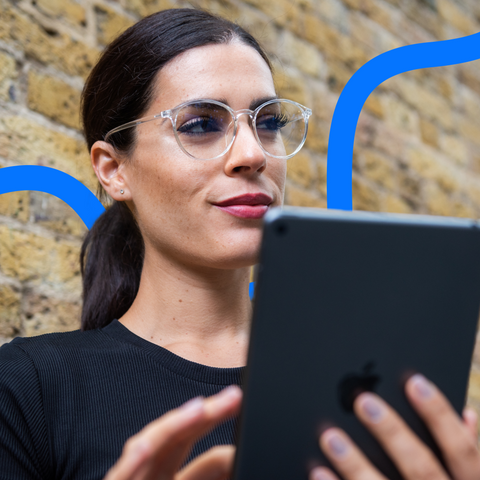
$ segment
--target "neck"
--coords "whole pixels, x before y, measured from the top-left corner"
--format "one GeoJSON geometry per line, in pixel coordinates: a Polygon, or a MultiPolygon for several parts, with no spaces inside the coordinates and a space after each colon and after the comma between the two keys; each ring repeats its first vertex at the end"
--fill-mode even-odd
{"type": "Polygon", "coordinates": [[[225,269],[186,269],[185,266],[157,256],[146,254],[138,294],[131,308],[119,321],[134,333],[151,342],[161,346],[188,360],[211,366],[228,368],[245,365],[251,314],[251,305],[248,293],[250,267],[229,270],[225,269]]]}

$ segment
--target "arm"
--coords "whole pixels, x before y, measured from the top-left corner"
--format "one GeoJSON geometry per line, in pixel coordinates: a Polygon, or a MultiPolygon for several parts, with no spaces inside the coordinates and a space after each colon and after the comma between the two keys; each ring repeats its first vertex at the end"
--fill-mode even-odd
{"type": "Polygon", "coordinates": [[[32,360],[15,342],[3,345],[0,349],[0,480],[17,479],[40,480],[44,478],[52,478],[47,470],[49,462],[49,453],[42,399],[38,375],[32,360]]]}

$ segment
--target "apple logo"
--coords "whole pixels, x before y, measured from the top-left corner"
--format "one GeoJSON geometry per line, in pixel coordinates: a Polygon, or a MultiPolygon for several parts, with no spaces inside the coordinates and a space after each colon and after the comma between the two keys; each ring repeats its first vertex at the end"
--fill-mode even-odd
{"type": "Polygon", "coordinates": [[[374,374],[373,370],[375,366],[375,361],[369,361],[363,368],[363,373],[357,373],[347,374],[340,382],[338,386],[338,394],[341,405],[346,412],[353,412],[353,404],[356,397],[361,393],[367,391],[373,391],[375,387],[380,381],[379,375],[374,374]]]}

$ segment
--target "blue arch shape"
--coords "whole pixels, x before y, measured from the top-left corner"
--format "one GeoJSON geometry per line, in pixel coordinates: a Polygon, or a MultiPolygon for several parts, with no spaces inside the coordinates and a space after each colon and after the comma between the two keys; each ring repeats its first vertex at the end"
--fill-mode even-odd
{"type": "Polygon", "coordinates": [[[352,210],[352,164],[355,134],[359,116],[366,101],[375,88],[388,79],[404,72],[420,69],[438,67],[464,63],[480,59],[480,32],[466,37],[450,40],[417,44],[401,47],[384,53],[369,61],[352,76],[339,97],[334,113],[330,130],[327,163],[327,208],[352,210]]]}
{"type": "MultiPolygon", "coordinates": [[[[9,193],[20,191],[38,191],[54,195],[62,200],[70,206],[80,217],[89,230],[96,220],[105,210],[102,204],[90,190],[85,185],[75,178],[59,170],[50,167],[27,165],[19,166],[5,167],[0,169],[0,194],[9,193]]],[[[249,287],[249,293],[251,300],[254,294],[254,282],[250,282],[249,287]]]]}
{"type": "Polygon", "coordinates": [[[90,229],[96,220],[105,210],[102,204],[90,190],[85,185],[75,178],[59,170],[50,167],[29,165],[5,167],[0,169],[0,194],[8,193],[27,190],[44,192],[55,196],[59,198],[69,205],[80,217],[87,227],[90,229]]]}

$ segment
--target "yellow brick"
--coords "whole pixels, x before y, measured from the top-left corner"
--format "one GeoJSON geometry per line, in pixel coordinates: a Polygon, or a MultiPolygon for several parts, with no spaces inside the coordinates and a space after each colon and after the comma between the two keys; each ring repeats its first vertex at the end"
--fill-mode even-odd
{"type": "Polygon", "coordinates": [[[453,216],[453,211],[450,197],[441,189],[435,184],[430,181],[424,188],[424,193],[426,206],[429,214],[435,215],[448,216],[453,216]]]}
{"type": "Polygon", "coordinates": [[[241,26],[251,33],[265,50],[272,53],[277,51],[279,43],[279,37],[278,30],[273,22],[265,21],[265,17],[262,13],[255,9],[248,9],[250,8],[241,10],[241,14],[236,20],[241,26]]]}
{"type": "Polygon", "coordinates": [[[125,30],[133,24],[134,20],[118,13],[112,9],[103,5],[102,7],[98,6],[95,7],[95,11],[97,15],[97,37],[99,42],[105,45],[109,43],[121,34],[125,30]]]}
{"type": "Polygon", "coordinates": [[[64,239],[57,241],[51,238],[46,238],[30,233],[10,229],[4,225],[0,225],[0,271],[6,275],[22,281],[31,281],[37,283],[47,283],[61,285],[77,290],[80,284],[79,255],[80,245],[64,239]]]}
{"type": "Polygon", "coordinates": [[[480,146],[480,126],[472,123],[472,121],[463,117],[461,117],[458,121],[457,127],[462,136],[478,146],[480,146]]]}
{"type": "Polygon", "coordinates": [[[274,80],[276,91],[279,97],[293,100],[298,102],[303,105],[306,105],[307,101],[307,93],[303,77],[288,67],[283,67],[277,63],[274,66],[274,80]]]}
{"type": "Polygon", "coordinates": [[[375,1],[371,0],[367,2],[369,7],[367,13],[370,19],[390,32],[394,30],[396,20],[395,16],[395,12],[392,8],[388,8],[383,2],[375,1]]]}
{"type": "Polygon", "coordinates": [[[345,86],[350,79],[352,75],[350,71],[342,64],[337,62],[329,63],[328,66],[327,82],[330,89],[333,92],[340,94],[343,90],[345,86]]]}
{"type": "Polygon", "coordinates": [[[311,163],[312,162],[309,155],[304,151],[300,151],[296,156],[288,160],[287,167],[287,177],[293,181],[305,187],[309,187],[314,180],[314,172],[311,163]]]}
{"type": "Polygon", "coordinates": [[[298,2],[295,0],[247,0],[248,3],[261,10],[265,13],[279,26],[289,26],[293,28],[298,28],[300,14],[300,10],[298,7],[298,2]]]}
{"type": "Polygon", "coordinates": [[[19,192],[6,193],[0,195],[0,215],[3,215],[20,220],[20,221],[24,222],[28,221],[29,217],[29,191],[21,191],[19,192]]]}
{"type": "Polygon", "coordinates": [[[419,114],[410,108],[403,102],[392,96],[384,97],[385,113],[386,121],[394,127],[394,128],[402,130],[409,133],[417,133],[419,128],[419,114]]]}
{"type": "MultiPolygon", "coordinates": [[[[200,8],[205,9],[211,13],[228,19],[228,20],[236,22],[240,17],[242,12],[238,5],[230,1],[226,0],[196,0],[190,3],[200,8]]],[[[167,4],[171,2],[163,2],[167,4]]],[[[164,7],[167,8],[173,8],[171,7],[164,7]]]]}
{"type": "Polygon", "coordinates": [[[364,109],[368,112],[381,119],[385,118],[384,117],[384,107],[383,107],[381,98],[377,95],[373,94],[371,94],[368,98],[364,105],[364,109]]]}
{"type": "Polygon", "coordinates": [[[440,15],[444,20],[452,25],[461,32],[466,35],[470,35],[478,32],[477,25],[471,15],[459,8],[459,6],[450,0],[438,0],[437,5],[438,11],[440,15]]]}
{"type": "Polygon", "coordinates": [[[468,390],[468,395],[469,401],[471,400],[475,400],[476,402],[480,402],[480,373],[477,369],[473,369],[470,373],[470,378],[468,390]]]}
{"type": "Polygon", "coordinates": [[[313,114],[317,120],[326,122],[331,125],[331,123],[336,104],[339,96],[331,92],[330,92],[324,83],[314,84],[312,91],[312,103],[311,107],[313,114]]]}
{"type": "Polygon", "coordinates": [[[363,167],[361,172],[364,177],[372,181],[381,185],[390,190],[394,188],[395,182],[395,174],[392,162],[382,155],[374,151],[368,150],[363,153],[363,167]]]}
{"type": "Polygon", "coordinates": [[[384,208],[383,206],[383,211],[391,213],[412,213],[412,209],[405,201],[398,197],[392,194],[388,194],[385,198],[383,202],[384,208]]]}
{"type": "Polygon", "coordinates": [[[351,27],[350,31],[352,40],[360,43],[366,46],[374,52],[380,53],[397,48],[404,44],[394,35],[370,19],[357,12],[352,12],[350,25],[351,27]]]}
{"type": "Polygon", "coordinates": [[[323,0],[315,2],[315,9],[316,13],[328,23],[332,25],[336,25],[342,28],[348,28],[348,12],[343,3],[337,0],[323,0]]]}
{"type": "Polygon", "coordinates": [[[309,122],[307,137],[305,147],[318,153],[326,154],[327,152],[329,130],[329,126],[326,122],[322,122],[318,121],[315,117],[312,117],[309,122]]]}
{"type": "Polygon", "coordinates": [[[295,187],[288,185],[286,188],[286,204],[288,205],[306,207],[323,208],[327,207],[326,199],[319,198],[310,193],[295,187]]]}
{"type": "Polygon", "coordinates": [[[2,7],[2,14],[0,18],[0,39],[9,42],[14,41],[20,46],[27,56],[46,64],[57,68],[71,75],[86,77],[97,59],[99,51],[75,40],[65,34],[51,30],[47,31],[32,21],[24,14],[9,6],[2,7]]]}
{"type": "Polygon", "coordinates": [[[280,49],[282,58],[283,58],[288,62],[296,66],[299,70],[308,75],[315,76],[324,76],[325,74],[326,67],[320,54],[315,48],[306,42],[297,38],[289,32],[285,31],[280,49]]]}
{"type": "Polygon", "coordinates": [[[397,174],[398,189],[400,194],[411,201],[418,205],[420,198],[421,186],[422,182],[418,175],[414,174],[411,170],[400,170],[397,174]]]}
{"type": "Polygon", "coordinates": [[[380,199],[378,193],[373,189],[364,183],[353,177],[352,183],[353,208],[357,210],[380,211],[380,199]]]}
{"type": "Polygon", "coordinates": [[[421,135],[423,142],[429,145],[437,148],[439,144],[438,131],[437,127],[431,122],[423,118],[420,118],[420,129],[421,135]]]}
{"type": "Polygon", "coordinates": [[[317,166],[318,188],[319,192],[325,197],[327,196],[327,164],[325,163],[318,163],[317,166]]]}
{"type": "Polygon", "coordinates": [[[142,17],[150,15],[159,11],[171,8],[178,8],[177,2],[173,0],[125,0],[125,8],[129,10],[142,17]]]}
{"type": "Polygon", "coordinates": [[[454,94],[455,88],[450,79],[446,78],[443,76],[440,77],[435,79],[435,81],[438,90],[443,97],[449,100],[452,100],[454,94]]]}
{"type": "Polygon", "coordinates": [[[441,151],[446,155],[453,159],[458,165],[462,166],[466,166],[469,162],[469,155],[467,147],[464,140],[458,136],[450,135],[445,134],[441,137],[440,142],[441,151]]]}
{"type": "Polygon", "coordinates": [[[20,305],[21,297],[19,292],[10,285],[0,284],[0,336],[7,337],[11,337],[20,333],[21,327],[20,305]]]}
{"type": "Polygon", "coordinates": [[[14,58],[11,56],[0,51],[0,100],[9,100],[9,90],[13,84],[13,80],[17,78],[16,62],[14,58]]]}
{"type": "Polygon", "coordinates": [[[36,0],[35,5],[42,13],[55,18],[60,18],[62,22],[66,21],[76,26],[84,27],[86,24],[86,15],[85,8],[78,3],[72,0],[36,0]]]}
{"type": "Polygon", "coordinates": [[[427,88],[420,85],[415,82],[398,77],[391,84],[398,92],[401,97],[422,115],[434,120],[443,127],[450,130],[456,127],[453,115],[452,109],[446,100],[438,94],[436,94],[427,88]]]}
{"type": "MultiPolygon", "coordinates": [[[[375,122],[371,125],[372,145],[374,148],[386,154],[387,156],[395,158],[404,158],[407,143],[406,134],[393,127],[385,122],[375,122]]],[[[359,117],[362,118],[363,114],[359,117]]]]}
{"type": "Polygon", "coordinates": [[[461,64],[456,67],[458,70],[458,79],[461,83],[465,85],[478,94],[480,94],[480,70],[478,66],[477,62],[468,62],[470,63],[461,64]]]}
{"type": "Polygon", "coordinates": [[[468,181],[464,187],[469,197],[469,198],[476,207],[478,209],[480,209],[480,182],[476,181],[468,181]]]}
{"type": "Polygon", "coordinates": [[[27,102],[29,108],[45,115],[56,121],[73,128],[80,129],[80,120],[79,116],[80,100],[80,91],[58,79],[47,75],[46,76],[32,70],[28,74],[28,93],[27,102]]]}
{"type": "Polygon", "coordinates": [[[444,191],[449,192],[455,191],[459,186],[457,177],[453,168],[438,159],[438,154],[425,147],[419,146],[410,149],[407,154],[407,159],[411,168],[417,172],[421,178],[434,180],[444,191]]]}
{"type": "Polygon", "coordinates": [[[49,166],[60,170],[73,176],[92,190],[96,189],[97,181],[91,165],[88,153],[84,143],[66,135],[46,128],[29,119],[19,116],[7,116],[0,119],[0,156],[22,164],[35,164],[49,166]]]}
{"type": "Polygon", "coordinates": [[[51,195],[40,192],[30,192],[30,215],[33,222],[57,233],[73,235],[82,238],[88,229],[78,215],[65,203],[59,199],[51,195]]]}
{"type": "Polygon", "coordinates": [[[24,314],[25,318],[25,337],[34,336],[49,333],[70,331],[80,329],[80,324],[81,308],[79,303],[73,303],[64,301],[60,299],[52,298],[45,295],[33,293],[27,296],[24,314]]]}
{"type": "Polygon", "coordinates": [[[384,2],[380,2],[376,0],[342,0],[350,9],[359,11],[366,15],[376,23],[384,27],[389,31],[393,31],[395,25],[392,19],[393,9],[386,6],[384,2]]]}
{"type": "Polygon", "coordinates": [[[305,18],[305,26],[303,34],[307,40],[317,47],[320,51],[324,52],[333,60],[342,62],[350,67],[352,73],[368,61],[369,57],[361,47],[349,37],[341,33],[333,26],[323,21],[314,15],[307,15],[305,18]]]}
{"type": "Polygon", "coordinates": [[[455,217],[470,218],[474,218],[475,220],[478,215],[474,208],[470,205],[464,202],[458,201],[457,201],[453,203],[452,208],[452,215],[455,217]]]}

